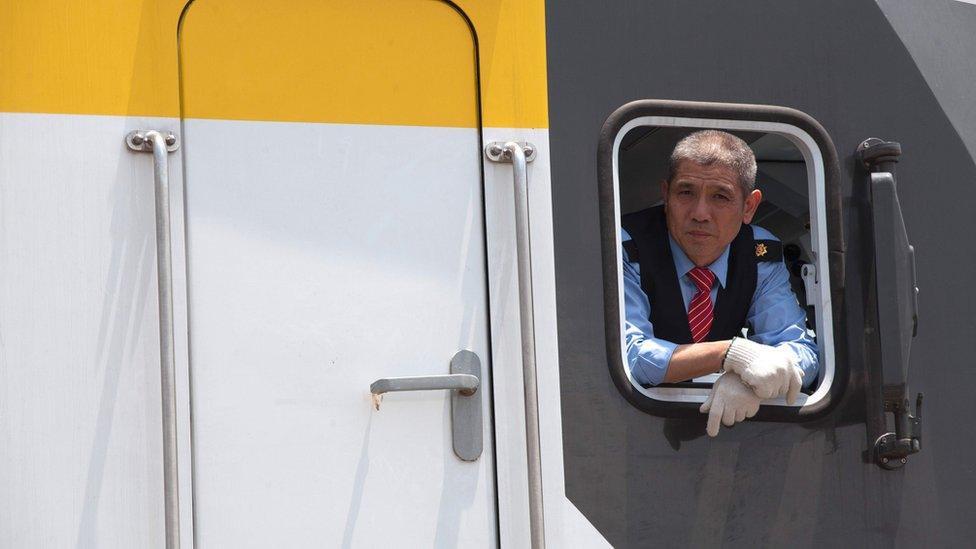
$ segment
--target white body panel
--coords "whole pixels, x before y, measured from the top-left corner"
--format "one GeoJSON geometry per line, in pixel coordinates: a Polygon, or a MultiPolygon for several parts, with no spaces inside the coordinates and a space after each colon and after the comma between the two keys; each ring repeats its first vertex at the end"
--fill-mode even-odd
{"type": "MultiPolygon", "coordinates": [[[[129,130],[147,127],[178,130],[178,120],[0,113],[0,489],[0,548],[94,547],[105,548],[161,547],[163,538],[161,413],[152,162],[150,156],[129,153],[122,140],[129,130]]],[[[179,158],[171,155],[171,172],[179,182],[179,158]]]]}
{"type": "MultiPolygon", "coordinates": [[[[530,538],[523,386],[514,222],[515,217],[512,166],[485,161],[486,216],[488,231],[489,273],[492,349],[494,360],[495,428],[498,462],[499,529],[503,547],[526,547],[530,538]]],[[[545,538],[548,547],[608,547],[608,543],[566,496],[563,460],[561,399],[560,395],[551,178],[548,129],[483,128],[484,142],[501,141],[529,142],[536,146],[537,158],[527,166],[538,390],[545,538]]]]}
{"type": "MultiPolygon", "coordinates": [[[[477,546],[495,543],[492,461],[497,456],[497,534],[502,547],[525,547],[529,536],[511,165],[484,162],[472,130],[344,126],[336,147],[326,147],[329,125],[189,121],[180,151],[170,155],[179,419],[182,547],[204,546],[217,545],[221,520],[241,531],[228,544],[299,546],[314,536],[300,524],[333,534],[323,544],[372,545],[382,534],[394,546],[477,546]],[[399,246],[386,250],[395,270],[378,268],[363,246],[369,232],[294,232],[303,224],[322,222],[313,216],[283,215],[295,207],[345,216],[364,215],[364,208],[342,209],[308,181],[335,176],[298,159],[342,155],[347,176],[379,164],[440,184],[483,163],[484,197],[466,194],[453,205],[401,182],[391,188],[401,205],[393,220],[435,228],[453,222],[468,236],[435,232],[416,262],[399,246]],[[376,376],[445,373],[452,349],[470,345],[482,358],[495,410],[486,409],[485,453],[476,464],[461,463],[451,451],[447,395],[434,393],[388,394],[378,413],[371,408],[367,386],[376,376]],[[363,291],[338,294],[327,318],[315,309],[326,286],[322,275],[362,288],[389,280],[417,291],[395,296],[418,304],[425,293],[437,304],[399,321],[419,353],[409,361],[387,347],[363,355],[379,370],[366,376],[345,354],[347,370],[329,369],[322,327],[344,327],[365,349],[384,335],[351,305],[380,306],[363,291]],[[208,259],[191,265],[192,304],[229,303],[226,311],[187,310],[182,159],[207,141],[202,128],[213,128],[220,162],[235,178],[217,181],[221,192],[191,202],[190,256],[208,259]],[[209,325],[219,333],[194,340],[194,358],[221,361],[232,375],[194,365],[194,389],[212,389],[196,414],[199,528],[193,522],[187,328],[209,325]],[[288,162],[311,196],[300,201],[282,178],[240,163],[264,154],[288,162]],[[224,130],[244,127],[248,135],[280,139],[282,129],[298,130],[293,147],[264,148],[224,130]],[[472,273],[485,273],[484,240],[487,244],[491,338],[488,352],[484,286],[476,291],[472,273]],[[418,161],[418,142],[437,150],[438,166],[418,161]],[[274,183],[275,193],[242,192],[248,181],[274,183]],[[245,336],[220,334],[219,313],[245,336]],[[459,314],[469,322],[460,327],[429,314],[459,314]],[[232,497],[224,508],[213,503],[221,482],[232,497]],[[434,199],[435,219],[411,221],[434,199]],[[315,271],[290,291],[284,286],[300,271],[315,271]],[[289,366],[304,362],[309,378],[300,383],[289,366]],[[331,242],[344,252],[323,256],[315,247],[331,242]],[[288,345],[274,348],[255,343],[274,336],[288,345]],[[219,215],[227,201],[243,220],[219,215]],[[410,537],[395,528],[405,523],[423,533],[410,537]],[[482,197],[487,235],[479,234],[482,197]],[[490,427],[493,414],[497,446],[492,453],[490,427]],[[379,149],[387,154],[368,160],[361,155],[379,149]],[[332,375],[351,389],[324,382],[332,375]],[[325,437],[352,436],[344,445],[325,437]],[[314,327],[289,317],[297,312],[314,327]],[[375,518],[374,509],[395,509],[375,518]],[[369,149],[353,141],[367,137],[369,149]],[[271,287],[253,288],[254,279],[271,287]],[[341,273],[343,264],[358,276],[341,273]]],[[[0,114],[0,258],[0,344],[0,547],[162,547],[162,461],[151,155],[127,151],[121,140],[131,129],[154,128],[181,132],[177,120],[113,117],[0,114]],[[51,147],[66,135],[84,135],[69,147],[51,147]]],[[[546,537],[549,547],[599,547],[607,544],[566,497],[563,470],[547,130],[485,128],[483,141],[516,139],[534,142],[540,155],[528,166],[546,537]]],[[[348,183],[338,190],[351,202],[376,198],[348,183]]]]}

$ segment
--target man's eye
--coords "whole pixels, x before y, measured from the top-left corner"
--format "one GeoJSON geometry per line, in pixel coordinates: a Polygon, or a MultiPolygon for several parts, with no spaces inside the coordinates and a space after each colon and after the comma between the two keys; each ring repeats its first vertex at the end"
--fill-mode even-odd
{"type": "Polygon", "coordinates": [[[692,194],[690,190],[679,190],[678,193],[679,195],[683,195],[687,196],[692,194]]]}
{"type": "Polygon", "coordinates": [[[726,195],[720,194],[716,194],[715,197],[720,200],[724,201],[728,201],[731,199],[726,195]]]}

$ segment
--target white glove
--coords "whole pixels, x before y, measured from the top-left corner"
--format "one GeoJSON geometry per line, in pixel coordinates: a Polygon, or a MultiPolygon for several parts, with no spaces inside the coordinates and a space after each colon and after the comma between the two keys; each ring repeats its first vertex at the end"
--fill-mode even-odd
{"type": "Polygon", "coordinates": [[[755,415],[759,408],[761,400],[750,387],[746,386],[739,376],[734,373],[727,371],[716,380],[708,397],[700,408],[700,413],[708,413],[707,432],[709,436],[714,437],[719,433],[719,421],[729,427],[755,415]]]}
{"type": "Polygon", "coordinates": [[[744,383],[753,389],[759,398],[764,399],[785,396],[787,404],[793,405],[802,386],[802,371],[797,365],[797,358],[787,350],[760,344],[741,337],[736,337],[730,346],[724,360],[723,366],[726,371],[731,371],[739,375],[744,383]]]}

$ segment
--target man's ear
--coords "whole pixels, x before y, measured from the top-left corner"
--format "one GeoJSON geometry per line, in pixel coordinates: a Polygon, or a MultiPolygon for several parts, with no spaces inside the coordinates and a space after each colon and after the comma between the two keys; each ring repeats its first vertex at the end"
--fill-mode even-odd
{"type": "Polygon", "coordinates": [[[662,201],[666,204],[668,196],[668,181],[664,179],[660,180],[661,196],[662,201]]]}
{"type": "Polygon", "coordinates": [[[762,194],[760,190],[754,189],[745,197],[745,206],[743,218],[743,223],[750,224],[762,199],[762,194]]]}

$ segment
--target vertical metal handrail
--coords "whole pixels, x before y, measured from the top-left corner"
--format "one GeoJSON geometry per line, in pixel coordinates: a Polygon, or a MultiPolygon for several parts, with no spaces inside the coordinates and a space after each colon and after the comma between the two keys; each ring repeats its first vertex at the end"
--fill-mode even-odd
{"type": "Polygon", "coordinates": [[[530,144],[520,144],[512,141],[503,143],[490,143],[486,148],[486,154],[490,160],[498,162],[511,162],[513,166],[515,199],[517,267],[520,309],[520,320],[525,412],[531,546],[535,549],[545,548],[543,500],[536,364],[536,347],[534,325],[534,309],[530,247],[531,243],[529,224],[527,162],[535,158],[535,148],[530,144]]]}
{"type": "Polygon", "coordinates": [[[152,152],[154,165],[155,216],[156,234],[160,351],[163,443],[165,545],[166,549],[178,549],[180,545],[178,475],[175,358],[173,296],[168,166],[168,153],[176,150],[178,146],[175,134],[164,135],[155,130],[129,132],[125,140],[130,149],[141,152],[152,152]]]}

